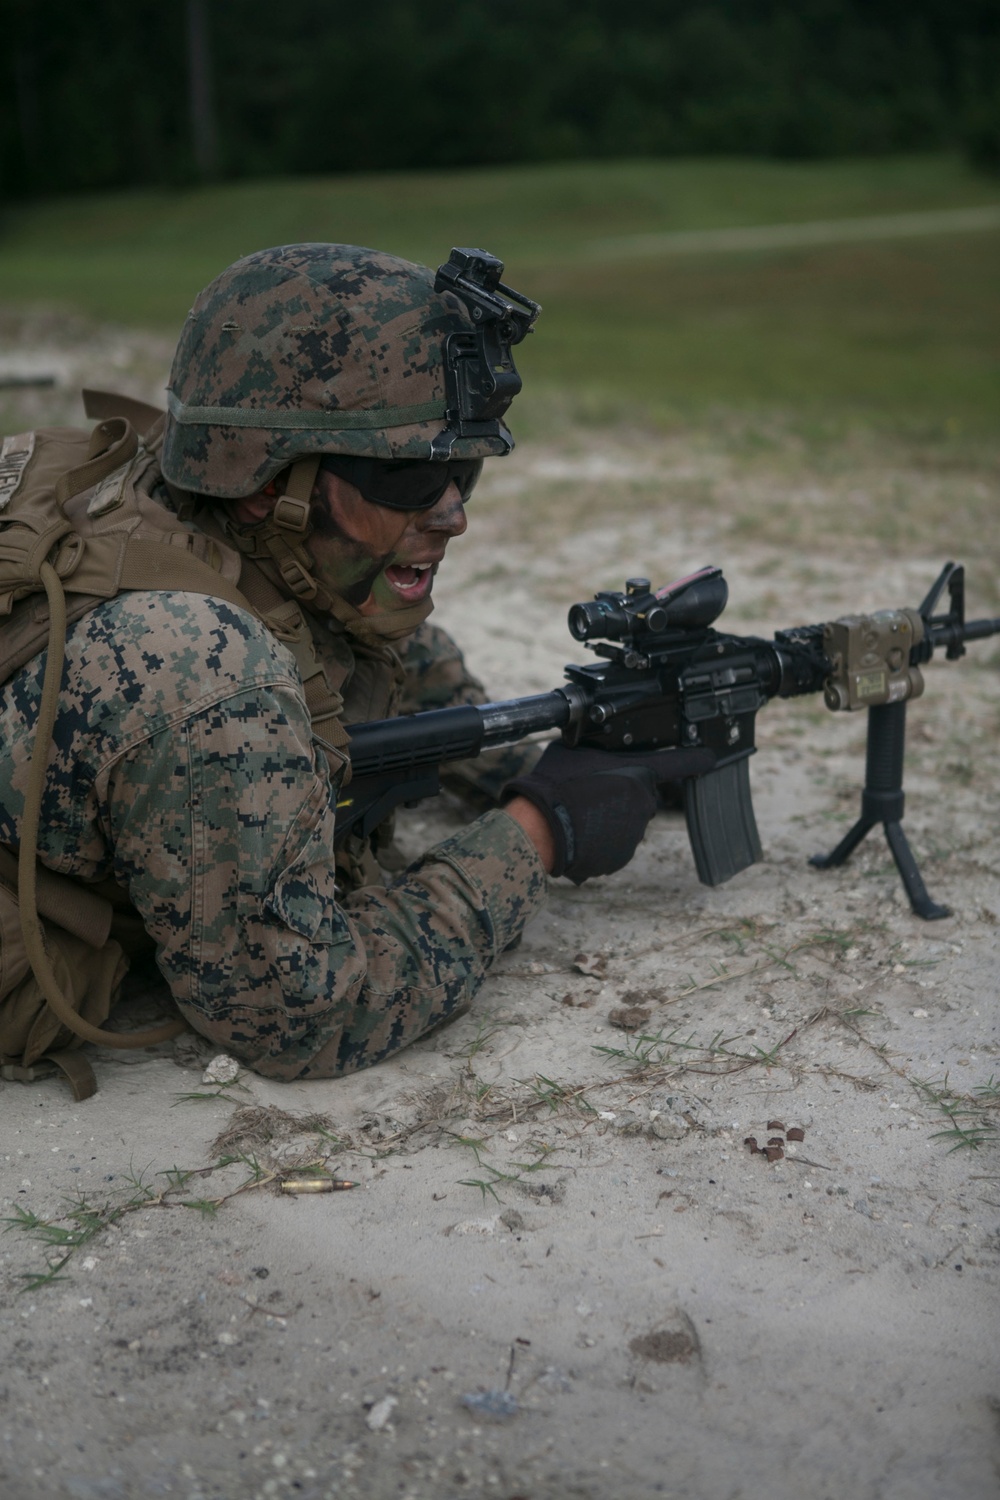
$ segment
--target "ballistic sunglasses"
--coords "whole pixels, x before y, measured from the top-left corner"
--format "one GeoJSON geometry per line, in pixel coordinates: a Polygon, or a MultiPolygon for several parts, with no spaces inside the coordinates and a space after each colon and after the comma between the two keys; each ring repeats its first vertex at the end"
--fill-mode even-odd
{"type": "Polygon", "coordinates": [[[384,507],[400,510],[423,510],[432,508],[443,496],[452,483],[456,484],[464,502],[468,499],[482,471],[483,459],[438,461],[430,460],[383,460],[374,458],[326,454],[321,457],[320,467],[344,479],[356,488],[366,500],[384,507]]]}

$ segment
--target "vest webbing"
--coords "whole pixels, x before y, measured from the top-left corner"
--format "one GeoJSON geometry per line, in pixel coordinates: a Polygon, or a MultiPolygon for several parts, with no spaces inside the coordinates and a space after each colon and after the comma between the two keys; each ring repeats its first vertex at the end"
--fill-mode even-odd
{"type": "MultiPolygon", "coordinates": [[[[306,704],[310,714],[314,735],[323,748],[334,752],[333,773],[342,772],[346,781],[350,774],[349,760],[345,753],[350,740],[342,722],[343,699],[339,692],[328,684],[324,669],[318,657],[308,622],[300,606],[284,594],[253,559],[243,556],[238,589],[244,604],[292,653],[301,676],[306,704]]],[[[226,534],[215,516],[205,512],[199,519],[199,525],[205,534],[226,544],[226,534]]]]}

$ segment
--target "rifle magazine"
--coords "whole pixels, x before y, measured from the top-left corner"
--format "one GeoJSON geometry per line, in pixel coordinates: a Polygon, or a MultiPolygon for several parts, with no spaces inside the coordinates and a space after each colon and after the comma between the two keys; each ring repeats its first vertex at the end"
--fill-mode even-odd
{"type": "Polygon", "coordinates": [[[685,781],[685,813],[689,837],[699,880],[710,887],[721,884],[762,858],[762,851],[752,803],[749,776],[749,755],[744,755],[704,774],[685,781]]]}

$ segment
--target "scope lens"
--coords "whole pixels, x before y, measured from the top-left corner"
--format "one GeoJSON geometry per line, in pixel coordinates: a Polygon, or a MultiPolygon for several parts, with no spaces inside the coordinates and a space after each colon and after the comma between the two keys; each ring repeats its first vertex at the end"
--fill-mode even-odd
{"type": "Polygon", "coordinates": [[[583,604],[576,604],[569,610],[568,621],[569,629],[574,638],[580,641],[586,640],[590,633],[591,625],[588,606],[583,604]]]}
{"type": "Polygon", "coordinates": [[[589,602],[576,604],[569,610],[568,621],[571,634],[578,640],[583,641],[594,638],[618,640],[629,634],[633,627],[632,622],[624,610],[601,599],[589,602]]]}

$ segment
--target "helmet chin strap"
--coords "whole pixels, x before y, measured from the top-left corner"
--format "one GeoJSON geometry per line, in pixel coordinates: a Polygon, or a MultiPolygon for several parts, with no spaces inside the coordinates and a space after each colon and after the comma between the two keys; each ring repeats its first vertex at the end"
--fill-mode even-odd
{"type": "Polygon", "coordinates": [[[229,529],[239,549],[262,564],[280,589],[316,613],[334,616],[354,636],[368,642],[399,640],[412,633],[434,608],[430,597],[400,610],[382,610],[363,615],[339,595],[329,590],[313,571],[317,563],[306,545],[311,531],[311,499],[320,462],[320,454],[296,461],[291,467],[283,491],[267,519],[248,528],[229,522],[229,529]]]}

